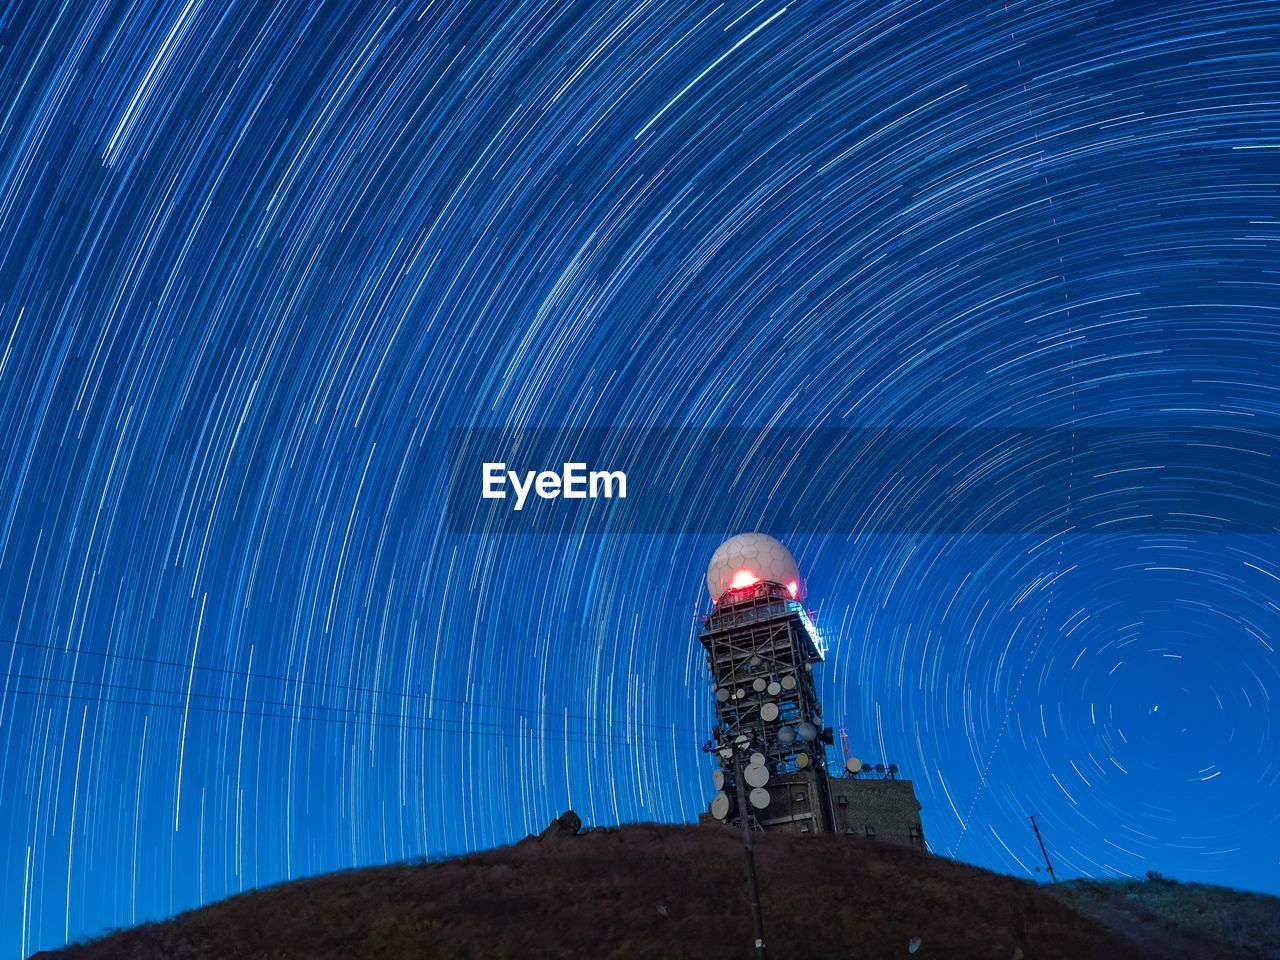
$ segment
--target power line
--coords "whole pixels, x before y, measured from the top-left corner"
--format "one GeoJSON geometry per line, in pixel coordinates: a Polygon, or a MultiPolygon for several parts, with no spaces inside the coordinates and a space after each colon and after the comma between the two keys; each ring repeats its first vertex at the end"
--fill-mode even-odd
{"type": "MultiPolygon", "coordinates": [[[[135,700],[13,688],[3,693],[34,698],[49,698],[114,706],[135,706],[153,709],[189,710],[195,712],[259,719],[271,719],[393,729],[406,732],[448,733],[501,737],[517,737],[557,743],[625,746],[646,745],[681,750],[697,749],[690,745],[637,738],[623,739],[588,735],[574,736],[556,734],[483,721],[443,720],[420,724],[376,720],[377,714],[362,714],[358,710],[347,716],[324,716],[306,712],[315,709],[337,710],[342,708],[317,705],[290,708],[288,704],[272,701],[251,701],[286,708],[290,712],[278,713],[181,703],[164,703],[148,700],[135,700]]],[[[185,696],[185,692],[154,690],[150,688],[125,685],[94,684],[100,686],[109,686],[131,691],[185,696]]],[[[192,693],[193,697],[211,698],[225,705],[244,704],[243,698],[192,693]]],[[[52,678],[41,678],[40,682],[95,683],[52,678]]],[[[7,677],[30,679],[24,675],[2,674],[7,677]]]]}
{"type": "Polygon", "coordinates": [[[666,725],[650,721],[633,721],[597,718],[584,715],[508,704],[491,704],[468,699],[448,698],[425,694],[263,673],[130,655],[89,650],[70,650],[54,645],[15,640],[0,640],[0,644],[31,648],[67,655],[86,656],[179,669],[183,671],[197,670],[235,677],[320,687],[353,693],[366,693],[386,697],[417,700],[427,703],[435,703],[530,715],[537,715],[582,721],[588,723],[625,724],[687,734],[696,739],[700,734],[694,729],[666,725]]]}

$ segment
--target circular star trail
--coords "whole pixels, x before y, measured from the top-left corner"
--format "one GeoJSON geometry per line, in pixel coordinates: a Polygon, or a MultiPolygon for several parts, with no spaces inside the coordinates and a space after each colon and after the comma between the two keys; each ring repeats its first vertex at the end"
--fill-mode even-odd
{"type": "MultiPolygon", "coordinates": [[[[0,11],[0,747],[0,952],[24,953],[304,874],[509,843],[571,806],[590,824],[693,820],[710,793],[704,741],[711,707],[696,636],[703,570],[721,536],[589,534],[492,535],[451,530],[445,514],[448,435],[457,427],[1274,427],[1280,354],[1280,10],[1266,2],[727,2],[293,3],[28,0],[0,11]]],[[[831,653],[819,673],[828,716],[864,759],[895,761],[915,783],[935,851],[1031,877],[1039,854],[1025,817],[1036,813],[1061,875],[1163,874],[1276,891],[1280,790],[1275,536],[1241,533],[793,535],[775,530],[796,556],[831,653]]]]}

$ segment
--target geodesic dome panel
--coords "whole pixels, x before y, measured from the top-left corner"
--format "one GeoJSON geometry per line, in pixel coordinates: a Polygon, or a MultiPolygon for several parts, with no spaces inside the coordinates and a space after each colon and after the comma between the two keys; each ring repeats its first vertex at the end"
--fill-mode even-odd
{"type": "Polygon", "coordinates": [[[799,573],[797,564],[785,546],[773,537],[759,533],[744,533],[732,537],[720,545],[712,556],[707,573],[707,585],[713,600],[719,600],[728,589],[746,587],[760,581],[777,583],[787,588],[793,597],[799,596],[799,573]]]}

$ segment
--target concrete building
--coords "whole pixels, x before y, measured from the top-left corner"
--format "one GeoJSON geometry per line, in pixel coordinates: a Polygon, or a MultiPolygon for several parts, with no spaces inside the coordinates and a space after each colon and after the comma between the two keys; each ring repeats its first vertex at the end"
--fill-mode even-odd
{"type": "Polygon", "coordinates": [[[855,777],[845,777],[828,779],[828,788],[832,798],[834,831],[871,838],[926,850],[921,815],[921,806],[918,802],[911,782],[907,780],[855,777]]]}

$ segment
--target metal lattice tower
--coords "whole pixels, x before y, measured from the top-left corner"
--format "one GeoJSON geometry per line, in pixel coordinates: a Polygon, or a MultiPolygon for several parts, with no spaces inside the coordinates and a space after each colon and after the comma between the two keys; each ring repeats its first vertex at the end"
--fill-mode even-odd
{"type": "Polygon", "coordinates": [[[825,743],[831,743],[831,731],[822,726],[822,712],[812,674],[812,665],[823,659],[823,642],[806,611],[787,586],[764,580],[727,591],[704,621],[700,635],[712,678],[716,713],[712,747],[720,763],[715,782],[720,791],[712,803],[712,815],[721,820],[738,819],[744,804],[763,828],[776,825],[806,832],[826,832],[831,829],[826,784],[825,743]],[[744,750],[743,785],[736,782],[735,747],[744,750]]]}
{"type": "Polygon", "coordinates": [[[833,731],[825,726],[812,670],[826,655],[825,642],[801,603],[798,565],[785,546],[773,538],[756,532],[732,536],[717,549],[708,567],[707,585],[715,607],[703,620],[699,638],[706,652],[715,712],[712,740],[705,747],[718,761],[713,777],[716,792],[705,820],[735,823],[749,834],[751,828],[799,833],[843,833],[926,849],[919,804],[910,781],[899,778],[896,764],[866,763],[850,755],[849,738],[842,732],[843,761],[839,770],[829,771],[826,747],[833,744],[833,731]]]}

